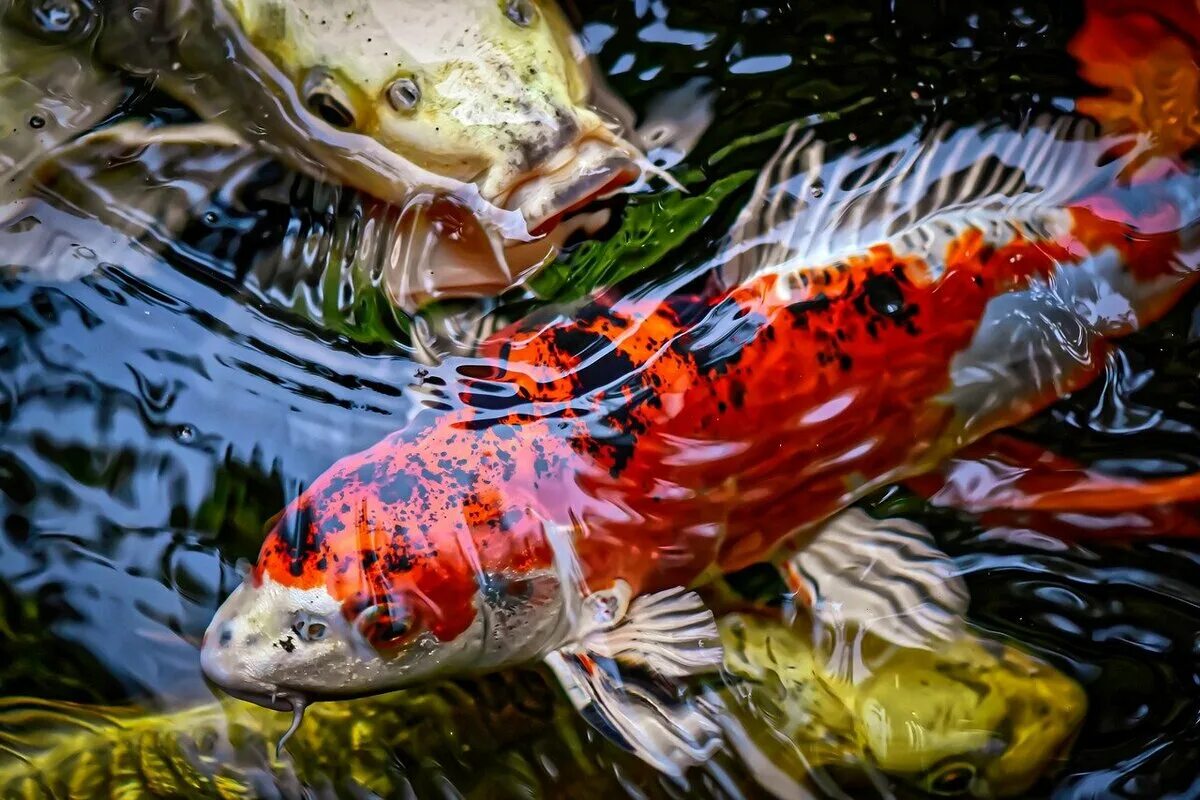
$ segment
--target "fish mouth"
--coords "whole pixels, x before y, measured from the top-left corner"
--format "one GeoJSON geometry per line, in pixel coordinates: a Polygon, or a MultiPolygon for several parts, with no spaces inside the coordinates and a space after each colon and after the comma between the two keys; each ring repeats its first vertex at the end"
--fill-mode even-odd
{"type": "Polygon", "coordinates": [[[607,142],[590,138],[577,147],[572,158],[564,165],[557,169],[534,176],[515,187],[508,195],[504,208],[521,212],[525,219],[529,230],[535,237],[551,232],[567,215],[584,208],[596,200],[606,196],[637,179],[641,173],[640,167],[626,152],[607,142]]]}
{"type": "Polygon", "coordinates": [[[279,712],[290,712],[292,716],[291,724],[277,741],[275,750],[277,758],[282,756],[284,745],[299,728],[303,720],[306,710],[312,699],[309,695],[295,690],[276,687],[241,674],[236,675],[228,669],[214,649],[206,636],[201,649],[201,667],[205,678],[230,697],[279,712]]]}
{"type": "Polygon", "coordinates": [[[214,681],[220,688],[222,692],[235,699],[254,704],[271,710],[283,712],[293,712],[298,705],[305,706],[310,702],[309,696],[287,690],[261,691],[223,685],[214,681]]]}
{"type": "Polygon", "coordinates": [[[292,700],[296,693],[253,678],[227,662],[227,657],[221,651],[224,647],[213,643],[207,633],[200,651],[201,671],[207,680],[229,696],[267,708],[279,711],[291,711],[294,706],[292,700]]]}

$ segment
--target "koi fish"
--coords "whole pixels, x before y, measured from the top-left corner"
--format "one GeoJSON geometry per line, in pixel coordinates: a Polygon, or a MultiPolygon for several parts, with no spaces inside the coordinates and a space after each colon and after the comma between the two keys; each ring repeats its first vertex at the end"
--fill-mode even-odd
{"type": "Polygon", "coordinates": [[[823,651],[798,627],[755,613],[724,614],[719,623],[727,672],[739,680],[723,692],[724,724],[730,743],[760,782],[778,797],[812,797],[796,779],[809,773],[828,796],[845,796],[834,786],[824,785],[813,769],[830,766],[857,767],[869,777],[874,769],[889,779],[934,796],[1020,797],[1066,755],[1088,708],[1081,686],[1047,664],[1015,648],[969,635],[955,637],[937,650],[865,647],[871,673],[858,683],[830,670],[823,651]]]}
{"type": "MultiPolygon", "coordinates": [[[[991,125],[939,131],[827,161],[824,145],[792,130],[762,176],[706,286],[682,284],[663,297],[600,297],[566,313],[551,310],[517,322],[487,342],[478,358],[451,361],[429,373],[439,391],[409,426],[334,465],[293,501],[271,527],[253,570],[221,607],[206,633],[201,655],[204,673],[233,695],[301,716],[307,702],[379,692],[449,675],[484,672],[544,659],[573,701],[598,730],[670,775],[704,761],[722,746],[721,718],[677,688],[681,679],[718,668],[723,657],[712,615],[691,588],[720,573],[775,559],[802,605],[839,637],[864,632],[899,646],[935,648],[960,632],[969,598],[964,584],[929,532],[911,520],[873,518],[851,504],[882,486],[927,472],[966,445],[1029,416],[1095,378],[1113,341],[1158,319],[1200,276],[1200,174],[1169,158],[1147,158],[1148,135],[1099,135],[1087,121],[1039,119],[1016,130],[991,125]]],[[[1177,491],[1200,492],[1198,477],[1177,491]]]]}
{"type": "MultiPolygon", "coordinates": [[[[534,769],[521,770],[520,786],[533,796],[552,796],[592,762],[580,751],[584,730],[547,675],[519,671],[458,685],[450,684],[312,708],[313,720],[291,739],[291,758],[273,758],[270,746],[287,724],[278,714],[237,702],[211,703],[166,713],[20,698],[0,699],[0,795],[7,797],[237,797],[296,796],[328,786],[353,797],[365,792],[382,797],[422,791],[425,780],[449,780],[469,795],[470,778],[420,768],[394,769],[396,759],[447,764],[468,760],[474,772],[493,782],[506,773],[505,764],[553,761],[556,775],[551,786],[539,785],[534,769]]],[[[731,613],[721,618],[720,629],[730,680],[712,685],[712,693],[729,711],[738,749],[755,776],[783,796],[804,797],[811,772],[834,764],[850,775],[863,771],[942,795],[1013,796],[1027,789],[1069,744],[1087,706],[1078,685],[1051,667],[1011,647],[964,636],[941,651],[894,651],[879,657],[870,680],[858,685],[827,673],[811,638],[795,625],[757,613],[731,613]],[[914,686],[922,686],[918,705],[910,695],[914,686]]],[[[610,796],[622,790],[613,771],[590,771],[591,796],[610,796]]],[[[720,785],[731,779],[753,790],[742,771],[729,770],[720,785]]]]}
{"type": "MultiPolygon", "coordinates": [[[[571,226],[559,227],[564,217],[639,176],[644,157],[588,104],[593,82],[583,49],[553,0],[458,0],[430,3],[413,0],[352,0],[333,9],[323,0],[188,0],[179,3],[111,2],[96,6],[80,0],[59,4],[51,15],[39,3],[9,0],[0,4],[7,39],[22,47],[30,38],[55,52],[66,46],[94,53],[97,62],[151,80],[199,114],[206,122],[153,128],[129,121],[84,136],[43,165],[43,182],[53,183],[57,162],[105,164],[115,149],[122,162],[152,145],[268,153],[315,177],[347,185],[404,209],[409,249],[396,251],[385,269],[390,293],[405,308],[427,297],[490,294],[507,288],[551,258],[571,226]]],[[[22,131],[22,141],[37,137],[38,131],[22,131]]]]}

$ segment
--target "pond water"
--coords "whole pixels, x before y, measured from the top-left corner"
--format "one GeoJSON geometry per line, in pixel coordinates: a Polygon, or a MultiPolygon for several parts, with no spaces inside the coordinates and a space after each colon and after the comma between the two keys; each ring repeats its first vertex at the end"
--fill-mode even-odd
{"type": "MultiPolygon", "coordinates": [[[[102,223],[43,206],[59,233],[39,238],[15,226],[0,234],[0,258],[9,266],[50,260],[88,264],[84,277],[67,282],[23,275],[0,283],[0,696],[167,709],[213,698],[200,672],[197,647],[220,602],[240,580],[234,562],[257,555],[266,524],[337,458],[367,448],[406,423],[420,405],[420,366],[408,341],[412,322],[355,280],[339,243],[353,241],[350,221],[371,213],[361,196],[267,165],[234,174],[195,206],[181,234],[152,251],[125,247],[102,223]]],[[[766,163],[778,140],[749,143],[718,159],[726,146],[800,118],[836,149],[885,144],[920,124],[996,120],[1013,124],[1036,110],[1069,111],[1087,90],[1066,47],[1085,13],[1076,3],[876,0],[763,4],[664,0],[577,3],[573,19],[613,90],[640,114],[683,129],[711,107],[712,122],[685,155],[675,131],[650,154],[707,204],[701,226],[673,217],[680,196],[656,183],[612,203],[615,218],[598,236],[616,246],[578,245],[530,291],[518,291],[478,309],[506,319],[617,278],[639,291],[703,268],[749,194],[749,184],[720,181],[766,163]]],[[[1089,699],[1088,715],[1064,765],[1025,796],[1063,798],[1200,796],[1200,544],[1182,537],[1052,544],[1035,536],[997,536],[972,516],[930,506],[895,487],[867,501],[926,523],[966,577],[973,598],[968,620],[981,635],[1019,644],[1082,684],[1089,699]]],[[[373,766],[403,776],[393,796],[681,796],[688,794],[571,721],[576,751],[537,727],[561,702],[536,673],[443,689],[452,702],[479,705],[492,733],[471,748],[482,722],[461,710],[373,766]]],[[[1017,435],[1115,475],[1171,476],[1200,471],[1200,295],[1192,291],[1163,321],[1123,342],[1099,380],[1022,425],[1017,435]]],[[[186,119],[190,113],[131,79],[120,115],[186,119]]],[[[731,765],[724,782],[709,777],[689,789],[709,797],[757,792],[731,765]]],[[[734,578],[735,586],[753,586],[760,577],[752,570],[734,578]]],[[[352,744],[332,738],[349,760],[352,744]]]]}

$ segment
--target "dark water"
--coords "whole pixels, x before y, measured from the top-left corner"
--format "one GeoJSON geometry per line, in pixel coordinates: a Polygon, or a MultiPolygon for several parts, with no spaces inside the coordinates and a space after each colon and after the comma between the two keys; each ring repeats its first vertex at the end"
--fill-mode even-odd
{"type": "MultiPolygon", "coordinates": [[[[365,448],[404,424],[414,405],[415,367],[404,339],[409,322],[321,275],[323,248],[362,207],[361,197],[266,167],[220,191],[161,256],[125,250],[117,257],[94,252],[104,232],[82,220],[65,221],[62,239],[32,244],[65,259],[95,259],[94,275],[71,283],[8,281],[0,293],[0,693],[89,702],[163,704],[211,697],[201,679],[195,647],[218,602],[236,583],[235,559],[255,557],[265,522],[339,456],[365,448]]],[[[795,118],[809,119],[833,143],[881,144],[923,122],[1018,119],[1034,109],[1068,109],[1083,90],[1064,46],[1083,18],[1075,3],[907,2],[734,3],[633,1],[576,4],[577,23],[614,89],[644,115],[684,87],[696,97],[711,96],[716,119],[688,157],[660,156],[696,195],[737,170],[761,166],[775,145],[748,146],[712,163],[723,146],[795,118]]],[[[1082,682],[1090,696],[1090,714],[1066,768],[1035,793],[1046,797],[1200,797],[1200,545],[1185,540],[1049,547],[991,538],[969,518],[889,493],[882,497],[927,521],[968,575],[974,600],[971,621],[983,631],[1020,642],[1082,682]]],[[[1021,434],[1114,473],[1167,476],[1200,470],[1200,297],[1193,293],[1166,320],[1123,344],[1104,380],[1023,426],[1021,434]]],[[[697,267],[712,250],[746,196],[743,188],[718,205],[710,221],[630,283],[639,285],[697,267]]],[[[127,112],[180,114],[152,94],[127,112]]],[[[630,199],[625,213],[656,208],[664,197],[650,192],[630,199]]],[[[542,300],[525,294],[506,299],[501,311],[518,314],[542,300]]]]}

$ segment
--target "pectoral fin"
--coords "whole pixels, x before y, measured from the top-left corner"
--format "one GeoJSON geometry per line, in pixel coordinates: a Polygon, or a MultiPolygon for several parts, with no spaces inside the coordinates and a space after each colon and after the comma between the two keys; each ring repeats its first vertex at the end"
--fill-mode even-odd
{"type": "Polygon", "coordinates": [[[688,768],[706,761],[722,746],[721,727],[709,708],[697,702],[676,678],[719,669],[722,663],[722,651],[714,617],[695,594],[678,588],[634,599],[628,606],[621,591],[601,592],[588,596],[578,642],[550,654],[545,660],[563,686],[573,704],[593,727],[624,749],[635,754],[664,773],[678,777],[688,768]]]}
{"type": "Polygon", "coordinates": [[[695,593],[678,587],[634,599],[624,617],[613,627],[591,632],[585,638],[583,644],[589,653],[627,663],[640,665],[664,677],[679,677],[711,671],[721,664],[723,655],[718,631],[714,617],[695,593]]]}
{"type": "Polygon", "coordinates": [[[902,647],[931,648],[936,642],[951,638],[959,631],[969,600],[967,589],[949,557],[939,550],[928,531],[917,523],[901,519],[876,520],[859,509],[850,509],[829,520],[817,535],[784,561],[783,573],[790,586],[811,609],[816,621],[835,630],[853,626],[902,647]]]}

